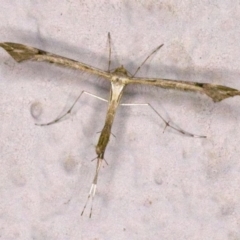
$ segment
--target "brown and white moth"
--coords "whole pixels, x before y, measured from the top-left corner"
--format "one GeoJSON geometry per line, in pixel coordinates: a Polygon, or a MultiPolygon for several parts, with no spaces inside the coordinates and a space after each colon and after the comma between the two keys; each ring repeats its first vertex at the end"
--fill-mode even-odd
{"type": "MultiPolygon", "coordinates": [[[[147,57],[136,71],[134,75],[129,74],[126,69],[122,66],[112,71],[109,70],[110,66],[111,48],[109,48],[109,60],[108,71],[101,70],[81,62],[57,55],[35,48],[17,43],[5,42],[0,44],[0,46],[6,50],[18,63],[26,60],[37,61],[44,61],[66,67],[76,69],[96,75],[110,81],[111,85],[105,122],[95,149],[97,164],[95,173],[91,187],[88,196],[87,201],[82,211],[81,215],[83,214],[89,200],[91,198],[91,208],[89,217],[91,217],[93,200],[96,192],[98,176],[102,163],[104,160],[104,154],[110,139],[112,125],[114,120],[115,114],[118,107],[124,90],[127,85],[136,84],[149,85],[169,89],[173,89],[185,91],[199,92],[208,96],[215,102],[221,101],[229,97],[240,95],[240,91],[236,89],[225,86],[206,83],[194,82],[155,78],[144,78],[134,77],[140,68],[153,53],[160,49],[163,45],[158,47],[147,57]]],[[[164,119],[150,104],[147,103],[142,105],[147,105],[162,119],[166,125],[166,127],[170,127],[183,134],[193,137],[206,137],[204,136],[196,135],[183,130],[174,126],[164,119]]],[[[91,95],[90,93],[83,91],[76,100],[70,109],[60,117],[46,124],[38,124],[41,125],[49,125],[57,122],[66,115],[70,113],[75,104],[84,92],[85,93],[91,95]]],[[[110,34],[108,34],[109,43],[110,45],[110,34]]]]}

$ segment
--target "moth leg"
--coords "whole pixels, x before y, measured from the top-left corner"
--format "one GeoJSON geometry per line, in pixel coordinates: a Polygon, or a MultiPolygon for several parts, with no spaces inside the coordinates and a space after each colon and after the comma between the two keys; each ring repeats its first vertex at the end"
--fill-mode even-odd
{"type": "Polygon", "coordinates": [[[73,104],[69,109],[69,110],[62,115],[58,117],[52,121],[51,121],[47,123],[35,123],[35,125],[40,126],[46,126],[54,124],[58,122],[67,115],[70,114],[71,114],[71,112],[74,107],[82,95],[85,94],[89,95],[103,101],[108,102],[108,100],[104,99],[93,94],[86,91],[82,91],[76,99],[73,104]]]}
{"type": "Polygon", "coordinates": [[[102,164],[102,162],[104,159],[98,157],[97,159],[97,163],[96,170],[94,177],[89,193],[85,204],[81,213],[81,217],[82,216],[84,212],[89,201],[90,199],[91,203],[91,205],[89,217],[90,219],[92,215],[93,203],[94,197],[96,192],[97,186],[98,175],[102,164]]]}
{"type": "Polygon", "coordinates": [[[200,135],[194,134],[184,130],[179,127],[175,126],[174,125],[170,123],[170,121],[165,120],[157,110],[149,103],[142,103],[138,104],[119,104],[122,106],[147,106],[151,108],[161,119],[165,124],[165,126],[163,132],[165,131],[167,127],[169,127],[178,132],[182,134],[190,137],[199,138],[206,138],[206,136],[202,135],[200,135]]]}

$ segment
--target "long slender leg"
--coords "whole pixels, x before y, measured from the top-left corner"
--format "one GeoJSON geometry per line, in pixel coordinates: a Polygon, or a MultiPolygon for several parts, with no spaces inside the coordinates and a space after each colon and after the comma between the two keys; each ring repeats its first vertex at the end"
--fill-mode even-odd
{"type": "Polygon", "coordinates": [[[73,104],[69,109],[67,112],[60,116],[55,119],[54,120],[47,123],[35,123],[35,125],[40,126],[46,126],[57,123],[58,122],[67,115],[70,114],[71,114],[72,109],[73,109],[77,102],[84,93],[91,96],[103,101],[108,102],[108,100],[104,99],[93,94],[86,91],[82,91],[76,99],[73,104]]]}
{"type": "Polygon", "coordinates": [[[206,138],[206,136],[202,135],[197,135],[184,130],[180,128],[176,127],[171,124],[170,125],[170,121],[165,120],[157,110],[149,103],[144,103],[140,104],[119,104],[122,106],[147,106],[151,108],[162,120],[165,124],[165,126],[163,132],[164,132],[167,127],[169,127],[184,135],[191,137],[198,138],[206,138]]]}
{"type": "Polygon", "coordinates": [[[92,215],[93,203],[94,197],[96,192],[97,186],[98,175],[100,170],[103,159],[99,158],[97,158],[97,163],[95,175],[89,192],[86,202],[81,213],[81,217],[82,216],[90,199],[91,199],[91,205],[89,217],[90,219],[92,215]]]}

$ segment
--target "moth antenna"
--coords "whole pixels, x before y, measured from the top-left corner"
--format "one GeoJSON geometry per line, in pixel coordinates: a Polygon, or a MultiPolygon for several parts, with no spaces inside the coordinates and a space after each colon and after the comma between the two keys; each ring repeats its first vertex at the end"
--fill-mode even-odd
{"type": "Polygon", "coordinates": [[[137,69],[133,75],[132,76],[132,77],[136,77],[135,76],[140,69],[151,56],[161,48],[164,44],[162,44],[160,45],[150,53],[147,57],[141,64],[137,69]]]}
{"type": "Polygon", "coordinates": [[[108,37],[109,51],[109,55],[108,68],[108,72],[110,72],[111,60],[111,36],[109,31],[108,33],[108,37]]]}

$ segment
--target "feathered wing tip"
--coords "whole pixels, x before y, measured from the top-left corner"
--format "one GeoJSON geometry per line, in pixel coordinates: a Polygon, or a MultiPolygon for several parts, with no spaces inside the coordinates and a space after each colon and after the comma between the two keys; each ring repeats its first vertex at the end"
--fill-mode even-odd
{"type": "Polygon", "coordinates": [[[12,57],[12,58],[18,62],[24,61],[25,60],[29,60],[33,58],[34,58],[35,55],[40,53],[40,50],[32,47],[27,46],[22,44],[7,42],[3,43],[0,43],[0,47],[4,48],[12,57]]]}
{"type": "Polygon", "coordinates": [[[208,84],[203,84],[203,92],[213,100],[214,102],[218,102],[230,97],[234,97],[235,96],[240,95],[240,91],[236,89],[220,85],[208,84]]]}

